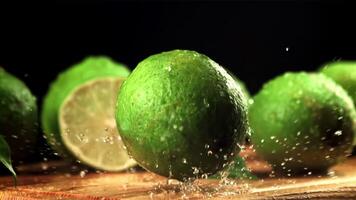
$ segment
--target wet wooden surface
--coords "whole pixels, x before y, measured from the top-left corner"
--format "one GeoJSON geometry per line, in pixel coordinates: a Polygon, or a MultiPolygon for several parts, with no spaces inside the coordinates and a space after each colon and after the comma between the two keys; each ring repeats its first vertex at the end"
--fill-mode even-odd
{"type": "MultiPolygon", "coordinates": [[[[313,176],[294,178],[266,178],[254,181],[246,181],[226,182],[222,184],[217,180],[198,180],[191,186],[183,185],[174,181],[168,184],[166,179],[148,172],[104,173],[89,173],[84,176],[84,173],[79,173],[72,175],[62,173],[55,175],[25,175],[19,176],[18,185],[16,188],[12,186],[12,177],[4,177],[0,178],[0,200],[36,200],[40,199],[89,200],[148,199],[201,199],[205,198],[220,199],[304,199],[308,198],[313,199],[356,199],[356,158],[350,158],[345,162],[333,168],[333,175],[325,176],[313,176]]],[[[247,159],[250,168],[263,176],[271,169],[265,163],[251,159],[247,159]]]]}

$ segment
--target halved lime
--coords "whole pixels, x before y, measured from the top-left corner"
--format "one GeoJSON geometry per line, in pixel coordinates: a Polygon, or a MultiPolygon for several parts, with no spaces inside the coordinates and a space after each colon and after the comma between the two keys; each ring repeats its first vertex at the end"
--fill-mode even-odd
{"type": "Polygon", "coordinates": [[[41,116],[41,123],[47,142],[56,153],[64,158],[70,158],[69,154],[66,150],[61,141],[58,121],[59,110],[65,99],[72,91],[80,85],[92,80],[105,77],[126,77],[130,74],[130,70],[124,65],[113,60],[106,56],[90,56],[73,65],[61,72],[59,74],[55,80],[51,83],[48,91],[43,100],[41,116]]]}
{"type": "Polygon", "coordinates": [[[75,158],[88,165],[98,169],[109,171],[119,171],[133,166],[137,163],[129,157],[118,133],[114,116],[117,92],[125,78],[107,78],[94,79],[78,87],[69,94],[62,105],[59,112],[59,117],[60,133],[62,140],[68,151],[72,153],[75,158]]]}

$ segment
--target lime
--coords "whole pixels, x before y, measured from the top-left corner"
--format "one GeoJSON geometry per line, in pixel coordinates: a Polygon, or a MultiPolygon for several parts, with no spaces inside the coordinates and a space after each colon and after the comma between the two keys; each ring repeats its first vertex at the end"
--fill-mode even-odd
{"type": "Polygon", "coordinates": [[[118,96],[116,119],[123,141],[132,157],[144,168],[161,175],[180,180],[184,180],[213,174],[229,163],[239,151],[238,144],[243,141],[247,132],[247,120],[245,100],[240,87],[227,72],[224,68],[206,56],[193,51],[183,50],[175,50],[151,56],[140,62],[134,71],[123,84],[118,96]]]}
{"type": "MultiPolygon", "coordinates": [[[[231,71],[227,70],[226,70],[232,77],[235,81],[241,88],[241,90],[243,94],[245,97],[244,99],[246,100],[245,104],[248,105],[249,105],[251,98],[251,96],[244,82],[237,78],[231,71]]],[[[250,134],[247,134],[246,137],[245,142],[246,140],[246,144],[249,144],[250,142],[250,138],[249,140],[250,134]]]]}
{"type": "Polygon", "coordinates": [[[120,78],[102,78],[90,81],[78,87],[68,95],[61,107],[59,113],[60,134],[63,142],[67,150],[71,152],[77,159],[86,164],[95,168],[110,171],[120,171],[136,164],[128,155],[124,148],[117,130],[114,116],[117,93],[124,79],[120,78]]]}
{"type": "Polygon", "coordinates": [[[321,70],[322,73],[331,78],[337,83],[341,85],[348,93],[352,98],[355,104],[356,102],[356,61],[340,61],[336,62],[330,63],[324,66],[321,70]]]}
{"type": "Polygon", "coordinates": [[[4,135],[5,139],[11,148],[11,156],[15,163],[28,160],[35,149],[36,145],[36,141],[38,134],[38,124],[36,98],[34,97],[29,89],[22,81],[0,68],[0,134],[4,135]]]}
{"type": "Polygon", "coordinates": [[[287,174],[294,174],[320,172],[325,172],[326,169],[344,159],[351,152],[353,138],[356,130],[355,128],[356,112],[351,99],[344,90],[332,80],[321,74],[310,74],[303,72],[298,73],[287,73],[272,80],[265,84],[262,89],[254,98],[254,103],[250,106],[249,113],[249,121],[252,129],[251,140],[257,152],[278,171],[287,174]]]}
{"type": "Polygon", "coordinates": [[[48,142],[55,151],[64,157],[68,156],[68,153],[62,145],[61,138],[59,132],[58,117],[59,109],[64,100],[68,95],[71,92],[78,86],[90,80],[96,79],[102,77],[124,77],[128,76],[130,72],[124,65],[115,62],[109,58],[102,56],[92,57],[85,58],[82,62],[71,67],[65,71],[60,74],[57,78],[51,85],[47,94],[45,97],[43,102],[41,119],[42,123],[42,127],[45,133],[48,142]]]}
{"type": "Polygon", "coordinates": [[[249,100],[251,97],[250,93],[247,88],[245,83],[234,75],[232,72],[226,69],[226,70],[232,77],[237,83],[240,87],[242,91],[242,92],[244,95],[246,100],[249,100]]]}
{"type": "Polygon", "coordinates": [[[246,99],[247,100],[251,98],[251,96],[244,82],[237,78],[233,75],[232,77],[234,78],[238,85],[240,85],[242,93],[243,93],[246,99]]]}

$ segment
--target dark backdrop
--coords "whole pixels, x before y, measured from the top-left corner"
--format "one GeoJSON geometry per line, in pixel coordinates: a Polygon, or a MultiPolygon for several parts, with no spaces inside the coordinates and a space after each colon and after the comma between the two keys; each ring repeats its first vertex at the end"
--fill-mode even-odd
{"type": "Polygon", "coordinates": [[[178,48],[196,50],[205,54],[232,71],[245,82],[252,93],[256,93],[264,82],[285,71],[314,70],[325,62],[340,59],[356,59],[356,33],[354,29],[356,17],[355,8],[353,4],[342,1],[327,2],[323,1],[271,1],[207,2],[141,2],[105,1],[72,3],[68,1],[63,3],[13,3],[12,5],[0,3],[0,65],[24,80],[38,97],[40,102],[47,89],[49,82],[55,78],[58,72],[90,55],[102,54],[110,56],[116,60],[125,63],[133,69],[139,61],[151,54],[178,48]]]}

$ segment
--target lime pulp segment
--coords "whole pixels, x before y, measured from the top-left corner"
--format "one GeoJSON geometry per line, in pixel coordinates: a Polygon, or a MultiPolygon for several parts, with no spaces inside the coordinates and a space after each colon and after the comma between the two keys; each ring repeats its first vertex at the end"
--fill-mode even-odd
{"type": "Polygon", "coordinates": [[[62,140],[67,149],[79,160],[88,165],[98,169],[110,171],[117,171],[125,169],[135,165],[135,161],[129,157],[118,133],[114,116],[116,99],[116,95],[124,79],[120,78],[103,78],[87,82],[73,91],[65,100],[60,110],[59,122],[60,126],[60,132],[62,140]]]}

